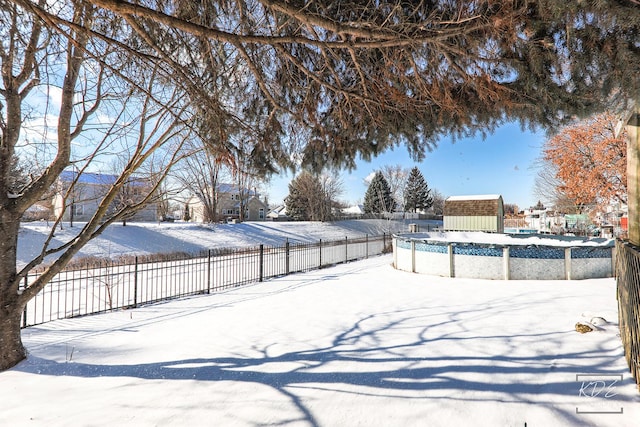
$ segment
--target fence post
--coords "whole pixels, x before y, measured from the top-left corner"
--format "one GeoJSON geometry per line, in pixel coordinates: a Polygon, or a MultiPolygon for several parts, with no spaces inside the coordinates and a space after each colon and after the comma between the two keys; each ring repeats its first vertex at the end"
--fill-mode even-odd
{"type": "Polygon", "coordinates": [[[323,267],[322,266],[322,239],[320,239],[319,242],[319,268],[323,267]]]}
{"type": "Polygon", "coordinates": [[[207,294],[210,294],[211,284],[211,258],[212,260],[211,253],[211,249],[209,249],[207,255],[207,294]]]}
{"type": "Polygon", "coordinates": [[[411,272],[415,273],[416,272],[416,268],[415,251],[416,253],[415,244],[415,240],[412,239],[410,244],[411,256],[411,272]]]}
{"type": "MultiPolygon", "coordinates": [[[[25,304],[23,311],[23,328],[26,328],[27,326],[27,304],[25,304]]],[[[28,274],[24,278],[24,282],[23,289],[26,289],[27,287],[28,274]]]]}
{"type": "Polygon", "coordinates": [[[365,259],[368,259],[369,254],[368,243],[368,234],[366,234],[365,237],[365,259]]]}
{"type": "Polygon", "coordinates": [[[503,279],[506,280],[510,280],[510,250],[509,246],[505,246],[504,248],[503,246],[503,279]]]}
{"type": "Polygon", "coordinates": [[[285,242],[285,274],[288,275],[290,271],[290,262],[289,258],[290,252],[290,245],[288,239],[288,237],[285,242]]]}
{"type": "Polygon", "coordinates": [[[447,247],[449,260],[449,277],[455,277],[455,272],[454,249],[452,244],[448,243],[447,247]]]}
{"type": "Polygon", "coordinates": [[[630,115],[624,119],[628,121],[624,123],[627,133],[627,183],[628,229],[628,239],[630,243],[636,246],[640,246],[640,99],[636,99],[635,106],[630,115]]]}
{"type": "Polygon", "coordinates": [[[349,237],[345,236],[345,263],[348,262],[348,238],[349,237]]]}
{"type": "Polygon", "coordinates": [[[259,250],[259,282],[263,282],[264,262],[264,245],[260,243],[259,250]]]}
{"type": "Polygon", "coordinates": [[[570,248],[565,248],[564,253],[565,275],[564,275],[565,280],[571,280],[572,278],[572,257],[571,252],[572,254],[572,249],[570,248]]]}
{"type": "Polygon", "coordinates": [[[386,233],[383,232],[383,248],[382,253],[385,253],[386,251],[386,233]]]}
{"type": "Polygon", "coordinates": [[[136,255],[134,258],[135,265],[134,266],[134,308],[138,307],[137,299],[138,279],[138,258],[136,255]]]}
{"type": "Polygon", "coordinates": [[[396,237],[392,239],[393,259],[393,267],[397,269],[398,267],[398,241],[397,237],[396,237]]]}

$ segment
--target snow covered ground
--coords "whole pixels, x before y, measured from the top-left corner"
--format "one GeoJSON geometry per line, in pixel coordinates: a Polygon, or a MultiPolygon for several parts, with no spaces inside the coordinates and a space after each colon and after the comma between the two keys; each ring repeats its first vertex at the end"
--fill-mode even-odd
{"type": "MultiPolygon", "coordinates": [[[[293,275],[224,292],[106,314],[51,322],[22,330],[30,358],[0,375],[0,426],[184,426],[455,426],[637,426],[640,418],[640,396],[628,370],[618,334],[614,278],[573,281],[496,281],[434,277],[393,270],[390,254],[308,273],[293,275]],[[574,330],[576,322],[595,322],[597,330],[582,335],[574,330]]],[[[213,230],[186,224],[127,225],[110,228],[102,241],[92,242],[85,253],[102,255],[166,249],[192,251],[213,246],[276,244],[277,240],[303,241],[378,234],[385,224],[357,222],[353,224],[253,223],[217,226],[213,230]]],[[[44,224],[31,224],[22,230],[20,246],[21,260],[27,257],[44,224]]],[[[66,229],[55,237],[69,239],[66,229]]]]}
{"type": "MultiPolygon", "coordinates": [[[[441,221],[419,220],[348,220],[335,222],[248,222],[237,224],[206,225],[194,223],[129,223],[125,226],[113,224],[100,236],[92,240],[81,251],[77,256],[111,257],[134,254],[141,255],[176,252],[198,253],[208,249],[256,246],[260,244],[280,246],[288,239],[291,243],[316,242],[321,238],[326,241],[377,235],[409,232],[409,224],[417,224],[421,233],[412,234],[412,238],[432,240],[448,239],[452,241],[496,244],[573,246],[574,245],[605,246],[613,244],[611,239],[525,235],[511,235],[491,233],[451,232],[447,233],[427,232],[441,225],[441,221]]],[[[42,221],[22,224],[18,244],[18,264],[22,266],[39,254],[43,243],[51,230],[50,224],[42,221]]],[[[83,224],[76,223],[72,229],[64,222],[62,230],[57,230],[51,246],[56,247],[70,240],[80,229],[83,224]]]]}
{"type": "Polygon", "coordinates": [[[617,333],[614,279],[575,281],[493,281],[432,277],[393,270],[389,255],[298,275],[294,275],[225,292],[107,314],[53,322],[24,330],[23,339],[31,355],[26,361],[0,375],[0,426],[128,425],[303,426],[559,426],[636,426],[640,417],[640,396],[629,374],[617,333]],[[595,331],[581,335],[573,329],[576,322],[603,317],[595,331]]]}
{"type": "MultiPolygon", "coordinates": [[[[84,247],[78,256],[112,257],[124,254],[136,254],[140,255],[175,252],[197,253],[208,249],[256,246],[260,244],[271,245],[282,245],[287,239],[292,243],[337,240],[347,237],[356,238],[372,235],[408,231],[408,223],[416,223],[423,229],[437,225],[437,222],[422,220],[389,221],[385,220],[351,220],[335,222],[248,222],[237,224],[206,225],[194,223],[128,223],[125,227],[118,223],[111,226],[101,235],[84,247]]],[[[23,223],[20,232],[18,246],[18,264],[23,265],[37,255],[51,230],[50,224],[43,222],[23,223]]],[[[56,247],[70,240],[80,229],[83,224],[76,223],[72,229],[64,222],[62,230],[56,230],[52,247],[56,247]]]]}
{"type": "Polygon", "coordinates": [[[510,245],[516,246],[523,245],[537,245],[561,247],[583,246],[594,247],[606,247],[615,245],[615,240],[607,238],[582,237],[553,235],[533,234],[511,234],[476,232],[420,232],[408,234],[412,239],[430,241],[441,241],[460,243],[465,243],[472,242],[480,244],[487,244],[510,245]]]}

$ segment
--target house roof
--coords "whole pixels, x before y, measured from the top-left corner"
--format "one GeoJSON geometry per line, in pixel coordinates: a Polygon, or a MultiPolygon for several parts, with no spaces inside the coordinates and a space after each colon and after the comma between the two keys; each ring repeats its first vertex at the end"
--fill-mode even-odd
{"type": "Polygon", "coordinates": [[[76,176],[78,177],[77,182],[83,184],[106,185],[112,185],[116,181],[117,177],[116,175],[108,174],[86,172],[82,172],[79,176],[78,175],[78,172],[66,170],[60,174],[59,178],[62,182],[69,183],[75,180],[76,176]]]}
{"type": "Polygon", "coordinates": [[[342,209],[343,214],[358,214],[356,215],[364,214],[364,209],[362,205],[355,205],[342,209]]]}
{"type": "Polygon", "coordinates": [[[286,214],[286,205],[282,205],[275,208],[268,213],[267,216],[271,218],[285,217],[289,217],[286,214]]]}
{"type": "Polygon", "coordinates": [[[503,206],[502,197],[499,195],[477,195],[475,196],[452,196],[445,200],[444,213],[445,216],[493,216],[498,214],[502,214],[503,206]]]}
{"type": "MultiPolygon", "coordinates": [[[[113,185],[119,177],[119,175],[87,172],[83,172],[78,175],[77,171],[64,170],[59,176],[59,180],[64,183],[70,183],[74,181],[77,175],[78,176],[77,183],[92,185],[113,185]]],[[[140,177],[129,177],[129,184],[138,184],[143,185],[146,181],[140,177]]]]}
{"type": "MultiPolygon", "coordinates": [[[[235,184],[225,183],[221,183],[217,185],[217,191],[220,193],[239,193],[239,186],[235,184]]],[[[257,196],[257,192],[253,190],[249,189],[244,189],[244,193],[249,196],[257,196]]]]}

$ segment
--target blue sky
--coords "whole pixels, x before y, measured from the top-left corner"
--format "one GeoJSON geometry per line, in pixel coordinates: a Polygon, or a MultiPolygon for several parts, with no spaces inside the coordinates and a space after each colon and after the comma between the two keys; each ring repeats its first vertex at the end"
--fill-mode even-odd
{"type": "MultiPolygon", "coordinates": [[[[365,178],[383,166],[399,164],[408,169],[418,165],[430,188],[435,188],[445,196],[484,194],[501,194],[505,203],[516,203],[522,210],[536,204],[538,198],[535,194],[535,164],[540,155],[546,137],[544,131],[523,131],[518,124],[509,123],[502,126],[484,139],[479,135],[473,138],[461,139],[453,143],[451,138],[443,138],[435,149],[427,154],[425,159],[419,163],[412,161],[405,148],[397,148],[382,154],[370,162],[359,161],[356,170],[351,172],[345,171],[341,173],[344,190],[341,200],[352,203],[361,202],[367,189],[365,178]]],[[[288,193],[288,184],[294,176],[283,175],[273,179],[268,189],[270,203],[282,202],[288,193]]]]}

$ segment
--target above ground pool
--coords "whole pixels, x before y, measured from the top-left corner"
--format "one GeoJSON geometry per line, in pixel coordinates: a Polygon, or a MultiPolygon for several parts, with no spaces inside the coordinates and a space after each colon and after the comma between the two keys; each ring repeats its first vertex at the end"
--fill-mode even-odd
{"type": "Polygon", "coordinates": [[[394,267],[400,270],[449,277],[507,280],[568,280],[613,277],[615,268],[615,243],[613,239],[524,234],[517,235],[477,232],[437,232],[433,233],[417,233],[395,234],[393,240],[394,267]]]}

